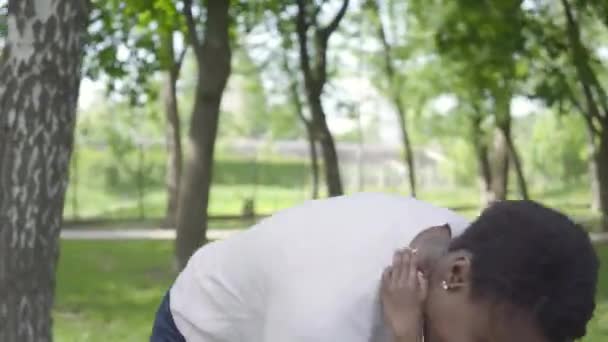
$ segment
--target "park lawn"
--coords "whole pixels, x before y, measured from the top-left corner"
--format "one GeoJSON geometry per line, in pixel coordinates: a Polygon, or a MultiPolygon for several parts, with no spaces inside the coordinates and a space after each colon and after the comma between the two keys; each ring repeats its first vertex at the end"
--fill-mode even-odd
{"type": "MultiPolygon", "coordinates": [[[[132,228],[147,228],[145,223],[151,221],[156,227],[164,216],[166,205],[166,193],[164,188],[158,188],[146,192],[143,203],[143,216],[148,219],[143,220],[137,195],[120,195],[93,188],[89,190],[81,189],[77,202],[79,219],[99,219],[113,221],[126,219],[131,220],[132,228]],[[133,224],[132,220],[139,218],[143,224],[133,224]]],[[[261,185],[255,189],[250,185],[225,185],[221,184],[212,186],[209,208],[210,216],[239,216],[245,199],[255,196],[255,209],[258,214],[266,215],[297,205],[309,199],[310,191],[304,188],[261,185]]],[[[595,228],[599,222],[598,216],[585,207],[590,195],[587,188],[575,186],[559,190],[535,190],[531,197],[545,204],[559,209],[588,226],[595,228]]],[[[465,216],[472,219],[477,216],[480,206],[478,190],[472,188],[422,189],[418,197],[433,204],[455,209],[465,216]]],[[[208,226],[213,229],[232,228],[241,228],[251,225],[240,222],[212,221],[208,226]]],[[[72,193],[68,191],[64,214],[64,218],[68,221],[75,219],[72,193]]],[[[391,191],[386,189],[368,189],[368,191],[408,194],[395,188],[391,191]]],[[[512,194],[509,198],[517,198],[516,194],[512,194]]],[[[125,225],[118,224],[119,229],[125,225]]]]}
{"type": "MultiPolygon", "coordinates": [[[[245,200],[255,195],[256,200],[255,209],[258,214],[268,214],[276,211],[294,206],[308,199],[310,194],[306,189],[299,189],[274,186],[260,186],[256,189],[248,185],[216,185],[211,189],[209,208],[209,213],[214,216],[231,215],[240,215],[245,200]]],[[[129,194],[119,195],[101,191],[81,191],[77,204],[78,219],[118,219],[143,217],[150,218],[164,218],[166,207],[166,193],[164,188],[157,188],[144,193],[143,211],[136,194],[129,194]]],[[[67,221],[75,219],[75,212],[72,194],[68,192],[65,205],[64,217],[67,221]]]]}
{"type": "MultiPolygon", "coordinates": [[[[167,241],[63,241],[57,281],[57,296],[54,314],[55,341],[64,342],[147,341],[156,308],[162,296],[176,275],[171,270],[172,243],[167,241]]],[[[583,342],[600,342],[608,340],[608,244],[598,248],[602,266],[598,296],[598,308],[594,319],[589,328],[589,336],[583,342]]]]}
{"type": "Polygon", "coordinates": [[[54,326],[55,342],[147,341],[155,312],[163,294],[168,288],[175,276],[171,270],[172,243],[167,241],[63,241],[57,277],[57,295],[54,313],[54,326]]]}

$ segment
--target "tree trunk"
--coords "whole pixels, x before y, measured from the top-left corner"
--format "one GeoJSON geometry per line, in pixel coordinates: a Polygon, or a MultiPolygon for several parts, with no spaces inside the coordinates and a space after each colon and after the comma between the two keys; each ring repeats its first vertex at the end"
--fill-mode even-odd
{"type": "Polygon", "coordinates": [[[306,128],[307,138],[309,146],[309,154],[311,166],[312,186],[312,191],[311,195],[312,199],[319,199],[319,173],[318,156],[315,138],[314,137],[314,129],[311,124],[306,124],[306,128]]]}
{"type": "Polygon", "coordinates": [[[597,152],[594,156],[596,166],[598,184],[599,202],[602,215],[601,223],[602,231],[608,232],[608,125],[605,124],[602,128],[600,135],[599,133],[597,152]]]}
{"type": "Polygon", "coordinates": [[[495,197],[491,195],[492,191],[492,181],[490,163],[488,155],[488,147],[485,145],[481,145],[483,146],[476,147],[476,156],[478,164],[479,172],[479,180],[481,192],[481,202],[485,205],[489,204],[491,198],[495,197]]]}
{"type": "Polygon", "coordinates": [[[523,171],[520,158],[513,141],[511,136],[510,131],[502,133],[506,136],[507,147],[509,151],[509,157],[513,164],[515,168],[517,180],[521,198],[525,200],[529,200],[529,195],[527,185],[523,171]]]}
{"type": "MultiPolygon", "coordinates": [[[[296,31],[299,45],[300,65],[304,80],[305,87],[317,141],[320,143],[323,156],[326,182],[329,196],[339,196],[343,194],[338,158],[333,138],[327,124],[326,117],[322,104],[321,98],[327,78],[327,72],[326,67],[328,42],[331,35],[336,30],[348,7],[349,0],[343,0],[338,12],[327,26],[319,27],[316,18],[309,18],[309,5],[315,4],[304,0],[296,0],[297,6],[296,31]],[[314,33],[314,59],[312,59],[309,50],[308,30],[313,23],[314,33]]],[[[317,12],[318,7],[312,12],[317,12]]]]}
{"type": "Polygon", "coordinates": [[[373,11],[378,24],[377,30],[379,38],[383,48],[384,69],[387,77],[395,108],[399,124],[400,132],[404,149],[404,162],[407,169],[411,196],[416,198],[416,181],[414,157],[407,127],[406,115],[404,105],[401,99],[401,83],[396,79],[395,74],[392,57],[392,48],[387,39],[380,12],[380,0],[369,2],[373,11]]]}
{"type": "Polygon", "coordinates": [[[205,35],[202,45],[198,43],[197,32],[191,11],[191,2],[184,8],[187,18],[192,46],[195,50],[199,70],[196,89],[196,96],[191,121],[191,126],[188,139],[188,148],[183,177],[181,179],[177,220],[176,255],[178,267],[183,269],[190,257],[202,243],[206,242],[206,236],[209,194],[211,186],[214,148],[217,132],[221,99],[230,73],[230,65],[231,55],[228,30],[229,30],[229,0],[216,0],[207,2],[207,11],[204,31],[205,35]]]}
{"type": "Polygon", "coordinates": [[[315,125],[315,131],[317,134],[317,139],[320,143],[323,156],[325,176],[328,193],[330,197],[343,195],[343,190],[339,166],[338,157],[336,150],[334,141],[326,121],[324,112],[321,103],[320,95],[309,95],[309,101],[311,104],[311,110],[313,114],[313,125],[315,125]]]}
{"type": "Polygon", "coordinates": [[[588,164],[590,180],[591,200],[591,210],[594,212],[601,212],[601,205],[599,183],[599,178],[598,161],[597,163],[598,155],[598,151],[594,137],[595,133],[592,126],[590,121],[585,121],[588,123],[587,127],[588,145],[589,151],[588,164]]]}
{"type": "Polygon", "coordinates": [[[492,191],[492,182],[491,167],[489,157],[489,149],[481,127],[482,116],[480,115],[475,117],[471,118],[471,136],[477,162],[479,175],[479,182],[481,191],[481,203],[486,206],[494,196],[491,195],[492,191]]]}
{"type": "Polygon", "coordinates": [[[602,229],[608,232],[608,106],[605,102],[605,90],[599,82],[598,78],[590,64],[590,58],[581,38],[579,23],[573,10],[568,0],[561,0],[565,15],[571,61],[576,70],[578,81],[585,99],[586,110],[582,110],[581,114],[586,121],[592,153],[590,168],[595,171],[595,177],[592,175],[592,190],[597,189],[597,193],[593,195],[593,202],[597,201],[602,214],[602,229]],[[594,125],[595,121],[600,123],[599,128],[594,125]],[[600,96],[596,100],[596,94],[600,96]],[[597,146],[595,141],[597,136],[597,146]]]}
{"type": "MultiPolygon", "coordinates": [[[[508,189],[509,165],[509,156],[512,150],[511,127],[511,117],[510,104],[512,97],[512,92],[506,87],[500,87],[493,90],[495,127],[494,154],[492,162],[493,166],[491,173],[492,175],[492,188],[494,197],[490,201],[506,200],[508,189]]],[[[523,197],[527,197],[527,190],[524,183],[518,183],[523,197]]],[[[515,163],[519,163],[519,158],[513,158],[515,163]]],[[[524,179],[518,174],[518,175],[518,182],[524,179]]]]}
{"type": "Polygon", "coordinates": [[[409,184],[410,188],[410,193],[412,197],[416,197],[417,190],[416,187],[416,182],[415,163],[414,158],[413,151],[410,140],[408,131],[404,108],[402,103],[400,99],[395,99],[395,104],[397,108],[397,112],[401,135],[402,140],[404,148],[404,160],[407,168],[409,184]]]}
{"type": "Polygon", "coordinates": [[[166,72],[163,95],[166,119],[166,135],[167,157],[166,171],[167,201],[165,224],[166,227],[175,227],[176,221],[179,188],[182,165],[182,157],[181,132],[176,92],[177,74],[176,70],[173,69],[166,72]]]}
{"type": "Polygon", "coordinates": [[[572,62],[575,68],[580,86],[586,102],[586,108],[580,113],[586,121],[593,154],[591,168],[596,171],[595,176],[597,183],[599,205],[602,215],[602,230],[608,232],[608,105],[606,101],[605,90],[599,82],[598,78],[590,64],[590,58],[581,38],[579,23],[575,14],[567,0],[561,0],[567,24],[568,39],[572,62]],[[600,123],[596,127],[595,122],[600,123]]]}
{"type": "Polygon", "coordinates": [[[318,157],[314,129],[312,122],[304,116],[304,108],[298,88],[298,80],[295,74],[290,67],[287,52],[289,45],[287,41],[289,38],[287,32],[281,31],[284,40],[282,48],[282,66],[286,76],[290,79],[289,86],[290,99],[291,99],[296,115],[305,127],[309,148],[309,153],[312,181],[312,199],[317,199],[319,196],[319,174],[318,157]]]}
{"type": "Polygon", "coordinates": [[[491,157],[491,195],[488,199],[488,204],[497,201],[505,200],[507,196],[508,178],[509,162],[507,140],[501,130],[495,129],[493,149],[491,157]]]}
{"type": "Polygon", "coordinates": [[[75,0],[37,1],[10,0],[8,4],[8,32],[0,72],[0,342],[43,342],[52,340],[52,328],[51,311],[54,299],[55,273],[59,250],[59,240],[70,159],[72,153],[83,49],[89,6],[88,2],[75,0]]]}

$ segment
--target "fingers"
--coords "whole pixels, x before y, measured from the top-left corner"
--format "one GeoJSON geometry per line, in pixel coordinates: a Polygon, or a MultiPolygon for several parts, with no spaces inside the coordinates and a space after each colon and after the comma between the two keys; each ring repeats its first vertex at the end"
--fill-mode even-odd
{"type": "Polygon", "coordinates": [[[417,273],[418,273],[417,251],[416,250],[412,250],[410,260],[409,268],[407,269],[408,273],[408,279],[407,277],[408,285],[412,287],[416,286],[418,279],[417,273]]]}
{"type": "Polygon", "coordinates": [[[382,276],[383,285],[394,287],[400,287],[406,285],[412,288],[415,288],[418,282],[418,262],[417,251],[406,248],[401,250],[397,250],[394,255],[392,265],[385,269],[382,276]]]}
{"type": "Polygon", "coordinates": [[[412,266],[412,252],[409,248],[402,251],[402,256],[401,254],[402,260],[402,269],[399,280],[399,284],[402,285],[409,285],[410,283],[410,270],[412,266]]]}
{"type": "Polygon", "coordinates": [[[410,284],[410,282],[415,283],[415,272],[413,277],[414,281],[411,281],[412,275],[411,269],[413,265],[412,264],[412,258],[413,252],[408,248],[398,250],[394,253],[392,266],[391,279],[391,285],[396,287],[410,284]]]}
{"type": "Polygon", "coordinates": [[[382,287],[385,291],[388,288],[391,283],[392,272],[392,268],[393,267],[389,266],[385,268],[382,275],[382,287]]]}
{"type": "Polygon", "coordinates": [[[428,282],[426,278],[423,274],[422,272],[418,271],[417,274],[417,279],[420,292],[420,298],[421,300],[425,300],[427,296],[428,290],[428,282]]]}
{"type": "Polygon", "coordinates": [[[394,286],[398,286],[403,272],[403,260],[401,250],[398,250],[394,252],[392,268],[391,277],[391,285],[394,286]]]}

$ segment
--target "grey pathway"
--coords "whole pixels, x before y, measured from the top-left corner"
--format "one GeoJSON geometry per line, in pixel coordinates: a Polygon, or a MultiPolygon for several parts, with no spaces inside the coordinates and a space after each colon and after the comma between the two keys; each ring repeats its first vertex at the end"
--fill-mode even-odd
{"type": "MultiPolygon", "coordinates": [[[[176,238],[175,230],[171,229],[162,229],[157,229],[63,229],[61,232],[61,238],[65,240],[172,240],[176,238]]],[[[208,239],[215,240],[225,239],[243,229],[210,229],[207,233],[208,239]]]]}

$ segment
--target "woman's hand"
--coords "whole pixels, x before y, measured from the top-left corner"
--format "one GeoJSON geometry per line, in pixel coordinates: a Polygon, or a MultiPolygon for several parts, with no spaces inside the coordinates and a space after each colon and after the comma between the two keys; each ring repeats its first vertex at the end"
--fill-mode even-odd
{"type": "Polygon", "coordinates": [[[395,252],[393,259],[393,264],[385,269],[382,277],[381,298],[385,319],[388,323],[392,331],[396,342],[417,342],[422,341],[423,325],[423,304],[426,298],[427,292],[427,282],[423,275],[418,270],[416,250],[406,249],[395,252]]]}

